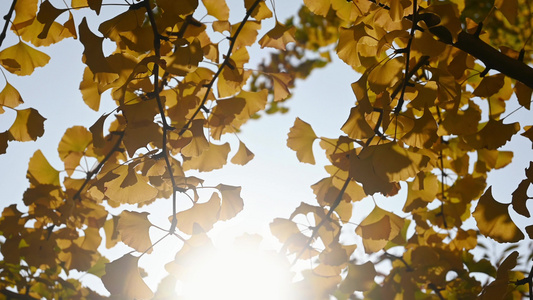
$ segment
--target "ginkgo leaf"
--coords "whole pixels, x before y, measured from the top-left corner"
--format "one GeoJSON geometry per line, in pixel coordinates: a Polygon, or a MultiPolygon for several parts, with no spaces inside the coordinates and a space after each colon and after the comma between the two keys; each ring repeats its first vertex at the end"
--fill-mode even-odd
{"type": "Polygon", "coordinates": [[[304,0],[305,6],[314,13],[321,16],[326,17],[328,12],[331,5],[331,0],[304,0]]]}
{"type": "Polygon", "coordinates": [[[371,213],[363,220],[355,230],[357,234],[363,238],[363,242],[366,240],[374,240],[374,242],[378,241],[380,243],[365,243],[365,253],[371,253],[376,252],[382,249],[388,242],[396,237],[401,231],[404,225],[405,220],[402,218],[394,214],[375,206],[371,213]]]}
{"type": "Polygon", "coordinates": [[[516,23],[516,19],[518,15],[518,1],[516,0],[495,0],[494,5],[497,9],[498,8],[509,22],[509,23],[514,24],[516,23]]]}
{"type": "Polygon", "coordinates": [[[136,172],[132,166],[122,165],[108,173],[115,175],[111,180],[104,182],[105,194],[110,200],[119,203],[137,204],[154,200],[158,193],[158,190],[152,186],[147,182],[147,178],[136,172]]]}
{"type": "Polygon", "coordinates": [[[387,61],[373,69],[369,74],[368,81],[370,89],[376,93],[381,93],[387,88],[393,86],[400,80],[402,76],[401,74],[404,68],[404,63],[402,58],[398,57],[387,61]]]}
{"type": "Polygon", "coordinates": [[[95,11],[97,15],[99,15],[102,4],[102,0],[72,0],[72,2],[71,6],[74,8],[76,8],[89,7],[90,9],[95,11]]]}
{"type": "Polygon", "coordinates": [[[253,152],[250,151],[242,141],[239,141],[239,146],[238,150],[230,161],[234,164],[243,165],[247,164],[250,160],[252,160],[254,156],[253,152]]]}
{"type": "Polygon", "coordinates": [[[490,186],[480,198],[475,210],[472,214],[476,221],[479,229],[482,234],[501,243],[512,242],[518,242],[524,238],[523,234],[510,217],[508,210],[509,204],[500,203],[495,200],[492,195],[491,187],[490,186]]]}
{"type": "Polygon", "coordinates": [[[274,101],[279,101],[287,98],[290,94],[290,90],[289,88],[292,83],[293,79],[293,78],[290,74],[286,73],[270,73],[269,75],[272,79],[273,90],[274,94],[274,101]]]}
{"type": "MultiPolygon", "coordinates": [[[[234,50],[238,50],[247,46],[251,46],[256,40],[258,32],[261,28],[261,23],[258,21],[247,21],[242,28],[237,38],[234,42],[234,50]]],[[[237,23],[232,25],[231,32],[234,33],[239,27],[241,23],[237,23]]]]}
{"type": "Polygon", "coordinates": [[[370,289],[375,283],[374,278],[377,274],[373,263],[369,261],[361,265],[348,264],[348,273],[346,277],[340,285],[339,288],[343,293],[348,294],[353,294],[354,291],[366,291],[370,289]]]}
{"type": "Polygon", "coordinates": [[[317,137],[311,126],[307,123],[298,118],[297,117],[294,124],[291,128],[288,134],[287,145],[289,148],[295,151],[300,162],[315,164],[315,161],[313,153],[312,148],[313,143],[317,137]]]}
{"type": "Polygon", "coordinates": [[[42,39],[46,38],[51,27],[57,17],[68,9],[59,9],[54,6],[47,0],[41,3],[39,11],[37,15],[37,19],[40,23],[45,24],[43,30],[39,33],[38,37],[42,39]]]}
{"type": "Polygon", "coordinates": [[[89,67],[92,73],[95,74],[100,72],[109,73],[114,73],[110,65],[104,56],[102,46],[103,38],[97,36],[89,29],[86,18],[83,19],[79,26],[79,30],[80,40],[84,46],[84,52],[83,52],[85,64],[89,67]]]}
{"type": "Polygon", "coordinates": [[[121,107],[124,115],[127,121],[127,125],[124,134],[124,142],[127,152],[131,157],[139,148],[144,147],[148,144],[153,144],[159,147],[161,146],[161,138],[157,138],[162,135],[162,131],[159,125],[154,122],[154,117],[158,112],[157,102],[153,99],[137,103],[130,105],[125,105],[121,107]]]}
{"type": "Polygon", "coordinates": [[[178,46],[172,55],[166,58],[166,66],[165,70],[175,75],[184,76],[189,73],[194,71],[198,66],[198,65],[203,59],[203,51],[201,47],[200,41],[198,39],[194,39],[194,40],[186,45],[178,46]]]}
{"type": "Polygon", "coordinates": [[[157,3],[158,5],[165,13],[171,15],[167,17],[183,15],[183,16],[188,15],[194,12],[198,5],[198,0],[186,0],[182,1],[166,0],[159,0],[157,3]]]}
{"type": "Polygon", "coordinates": [[[10,139],[9,132],[7,131],[0,133],[0,154],[4,154],[7,152],[8,142],[10,139]]]}
{"type": "Polygon", "coordinates": [[[189,209],[180,212],[176,214],[177,224],[177,228],[181,231],[187,234],[192,235],[194,232],[194,226],[199,226],[206,232],[212,229],[214,224],[219,220],[219,214],[221,207],[221,199],[217,193],[213,193],[211,197],[207,202],[203,203],[195,203],[194,206],[189,209]]]}
{"type": "Polygon", "coordinates": [[[204,127],[205,120],[201,119],[197,119],[192,121],[191,125],[190,130],[192,134],[192,138],[190,142],[186,146],[181,149],[181,153],[185,156],[190,157],[196,157],[200,156],[203,152],[209,148],[209,143],[206,138],[204,134],[204,127]]]}
{"type": "Polygon", "coordinates": [[[533,172],[533,162],[530,162],[529,167],[525,169],[526,178],[521,181],[518,186],[512,194],[512,206],[515,211],[520,214],[526,217],[530,218],[530,213],[528,209],[526,204],[528,200],[532,198],[529,197],[527,192],[531,184],[533,184],[533,180],[532,176],[533,172]]]}
{"type": "Polygon", "coordinates": [[[90,132],[85,127],[81,126],[73,126],[75,127],[68,128],[62,138],[58,146],[58,151],[60,158],[64,163],[67,173],[70,177],[78,165],[87,147],[92,141],[92,136],[90,132]]]}
{"type": "Polygon", "coordinates": [[[533,90],[529,87],[518,81],[517,81],[514,87],[515,93],[518,100],[519,104],[523,106],[527,109],[529,110],[530,108],[532,97],[533,90]]]}
{"type": "Polygon", "coordinates": [[[34,154],[30,159],[26,176],[29,180],[32,185],[36,186],[40,184],[49,184],[57,186],[60,184],[59,177],[59,171],[53,168],[40,150],[37,150],[34,154]]]}
{"type": "Polygon", "coordinates": [[[229,131],[233,131],[232,125],[233,121],[242,111],[246,104],[246,100],[238,97],[228,99],[220,100],[215,101],[217,104],[209,117],[208,123],[211,130],[211,136],[216,140],[220,140],[222,134],[229,131]]]}
{"type": "Polygon", "coordinates": [[[270,224],[270,230],[273,235],[279,240],[290,253],[298,253],[303,250],[304,251],[301,256],[302,259],[306,259],[318,255],[317,251],[309,247],[307,247],[308,237],[301,233],[298,227],[294,221],[286,219],[280,218],[275,218],[270,224]]]}
{"type": "Polygon", "coordinates": [[[152,244],[149,233],[149,230],[152,224],[148,219],[149,212],[139,212],[124,210],[119,216],[117,227],[118,232],[120,233],[120,237],[123,243],[133,248],[139,252],[152,253],[152,244]]]}
{"type": "Polygon", "coordinates": [[[4,111],[3,106],[11,108],[15,108],[19,105],[23,103],[24,103],[22,98],[20,94],[17,89],[14,88],[10,83],[6,81],[6,84],[0,93],[0,113],[1,115],[4,111]]]}
{"type": "Polygon", "coordinates": [[[375,133],[366,120],[365,121],[364,113],[360,111],[360,109],[356,106],[351,109],[348,119],[344,124],[341,129],[343,131],[352,139],[367,139],[373,137],[375,133]]]}
{"type": "Polygon", "coordinates": [[[220,145],[209,143],[209,147],[201,153],[203,154],[196,157],[184,157],[183,168],[184,170],[195,169],[199,170],[201,172],[208,172],[217,169],[222,168],[227,162],[227,158],[230,151],[230,147],[229,143],[225,143],[220,145]]]}
{"type": "Polygon", "coordinates": [[[225,0],[202,0],[203,3],[207,10],[208,14],[214,17],[219,20],[228,20],[229,16],[229,8],[225,0]]]}
{"type": "Polygon", "coordinates": [[[487,98],[497,93],[504,85],[504,80],[505,76],[502,74],[497,74],[495,75],[487,76],[483,77],[481,83],[477,86],[473,92],[474,95],[481,97],[485,97],[487,98]]]}
{"type": "Polygon", "coordinates": [[[346,63],[354,68],[360,67],[361,63],[359,58],[358,47],[359,40],[363,37],[368,35],[366,31],[366,25],[362,22],[358,24],[349,28],[340,27],[340,34],[338,44],[336,50],[339,57],[346,63]]]}
{"type": "Polygon", "coordinates": [[[89,67],[86,67],[83,74],[83,78],[79,85],[79,89],[82,94],[82,97],[85,104],[95,111],[98,111],[99,109],[101,97],[101,92],[98,86],[98,84],[94,79],[94,75],[89,67]]]}
{"type": "Polygon", "coordinates": [[[266,33],[259,41],[261,48],[270,47],[285,51],[286,49],[286,45],[291,42],[296,42],[294,36],[297,28],[293,26],[288,28],[284,25],[278,22],[277,21],[275,27],[266,33]]]}
{"type": "Polygon", "coordinates": [[[232,186],[220,184],[214,187],[219,190],[222,196],[222,201],[219,214],[219,219],[223,221],[228,220],[236,216],[239,212],[243,210],[244,204],[243,200],[240,195],[241,187],[232,186]]]}
{"type": "Polygon", "coordinates": [[[99,118],[89,129],[92,135],[92,138],[93,146],[97,148],[103,148],[105,145],[105,141],[104,137],[103,132],[104,123],[109,114],[105,114],[100,117],[99,118]]]}
{"type": "Polygon", "coordinates": [[[503,118],[497,121],[493,119],[489,119],[485,126],[476,134],[465,136],[464,138],[468,145],[476,149],[480,149],[485,148],[490,150],[494,150],[506,144],[511,139],[513,135],[517,133],[520,128],[519,122],[508,124],[503,124],[503,118]]]}
{"type": "Polygon", "coordinates": [[[46,54],[29,46],[20,40],[19,43],[5,49],[0,52],[0,63],[5,69],[14,74],[22,76],[31,75],[37,67],[43,67],[50,61],[50,57],[46,54]]]}
{"type": "Polygon", "coordinates": [[[105,270],[106,274],[101,277],[102,281],[106,289],[110,292],[113,297],[117,297],[117,299],[137,300],[146,299],[152,299],[153,293],[143,280],[140,274],[138,264],[139,257],[135,257],[130,254],[126,254],[120,258],[110,263],[106,264],[105,270]]]}
{"type": "Polygon", "coordinates": [[[437,130],[437,124],[427,106],[422,117],[414,120],[414,125],[412,129],[402,137],[402,141],[403,141],[408,145],[422,149],[426,148],[430,148],[438,139],[437,130]]]}
{"type": "Polygon", "coordinates": [[[14,122],[9,129],[9,132],[14,140],[21,141],[35,141],[39,137],[41,137],[44,133],[44,121],[47,119],[40,115],[38,111],[32,108],[21,110],[17,110],[17,114],[16,118],[14,122]]]}
{"type": "MultiPolygon", "coordinates": [[[[257,20],[259,21],[272,17],[272,13],[265,3],[265,1],[260,1],[256,8],[252,11],[251,16],[257,20]]],[[[250,10],[255,1],[256,0],[244,0],[244,5],[247,11],[250,10]]]]}

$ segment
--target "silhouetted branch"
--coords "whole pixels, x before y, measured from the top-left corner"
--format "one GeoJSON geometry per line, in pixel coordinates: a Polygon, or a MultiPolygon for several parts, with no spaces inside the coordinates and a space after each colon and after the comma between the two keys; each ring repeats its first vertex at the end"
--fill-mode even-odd
{"type": "Polygon", "coordinates": [[[0,34],[0,48],[6,36],[7,30],[16,4],[17,0],[13,0],[12,4],[8,12],[3,18],[5,21],[3,29],[1,33],[0,34]]]}

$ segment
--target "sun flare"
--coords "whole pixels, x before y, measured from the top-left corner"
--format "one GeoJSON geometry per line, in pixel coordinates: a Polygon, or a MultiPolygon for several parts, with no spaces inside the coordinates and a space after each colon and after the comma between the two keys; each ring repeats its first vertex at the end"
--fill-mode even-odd
{"type": "Polygon", "coordinates": [[[193,256],[187,265],[194,266],[185,272],[176,289],[180,299],[197,300],[217,299],[222,300],[242,300],[246,299],[269,300],[275,299],[279,300],[292,299],[290,286],[292,278],[287,261],[283,259],[273,252],[247,246],[240,245],[229,248],[205,251],[200,252],[193,256]]]}

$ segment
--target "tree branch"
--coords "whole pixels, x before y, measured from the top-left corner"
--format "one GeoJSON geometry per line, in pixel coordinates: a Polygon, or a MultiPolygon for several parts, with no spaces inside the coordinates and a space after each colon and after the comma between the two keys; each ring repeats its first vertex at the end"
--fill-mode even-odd
{"type": "Polygon", "coordinates": [[[7,30],[16,4],[17,0],[13,0],[12,4],[7,14],[3,17],[5,21],[4,27],[1,33],[0,34],[0,48],[6,36],[7,30]]]}

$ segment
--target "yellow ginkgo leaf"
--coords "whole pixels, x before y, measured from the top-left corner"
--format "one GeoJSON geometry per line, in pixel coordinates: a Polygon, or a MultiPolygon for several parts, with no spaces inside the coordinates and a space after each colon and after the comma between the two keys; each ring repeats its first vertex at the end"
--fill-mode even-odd
{"type": "Polygon", "coordinates": [[[37,150],[34,154],[30,159],[26,176],[29,180],[31,184],[35,186],[40,185],[48,184],[52,185],[59,186],[59,171],[53,168],[40,150],[37,150]]]}
{"type": "Polygon", "coordinates": [[[265,34],[259,41],[261,48],[270,47],[285,51],[286,49],[286,45],[291,42],[296,42],[294,36],[296,31],[296,27],[292,26],[293,27],[287,27],[281,23],[277,22],[274,28],[265,34]]]}
{"type": "Polygon", "coordinates": [[[514,87],[514,90],[517,98],[520,105],[524,106],[525,108],[529,110],[530,108],[533,90],[529,87],[518,81],[517,81],[514,87]]]}
{"type": "MultiPolygon", "coordinates": [[[[254,10],[252,11],[251,16],[257,20],[259,21],[272,17],[272,13],[265,3],[265,1],[260,1],[254,10]]],[[[244,3],[245,7],[247,11],[251,9],[252,5],[257,1],[255,0],[245,0],[244,3]]]]}
{"type": "Polygon", "coordinates": [[[483,97],[487,98],[497,93],[504,85],[504,80],[505,76],[502,73],[494,75],[482,77],[484,78],[482,80],[472,93],[476,96],[483,97]]]}
{"type": "Polygon", "coordinates": [[[152,224],[147,218],[149,214],[148,212],[137,212],[124,210],[119,216],[117,227],[118,232],[120,233],[120,237],[123,243],[133,248],[139,252],[152,253],[152,244],[149,233],[149,230],[152,224]]]}
{"type": "Polygon", "coordinates": [[[130,254],[126,254],[120,258],[110,263],[106,264],[105,269],[106,274],[102,276],[102,281],[105,287],[111,294],[111,295],[117,299],[130,299],[147,300],[152,298],[153,293],[143,280],[139,272],[138,263],[139,258],[135,257],[130,254]]]}
{"type": "Polygon", "coordinates": [[[406,144],[417,148],[424,149],[430,148],[436,142],[438,138],[437,131],[437,125],[431,113],[426,106],[424,113],[422,117],[414,120],[414,125],[412,129],[401,138],[406,144]]]}
{"type": "Polygon", "coordinates": [[[291,86],[293,81],[293,78],[290,74],[286,73],[273,73],[269,74],[272,79],[272,83],[274,95],[274,101],[279,101],[285,99],[290,95],[290,91],[289,87],[291,86]]]}
{"type": "Polygon", "coordinates": [[[515,24],[517,16],[518,16],[518,1],[516,0],[495,0],[494,5],[494,6],[500,10],[505,17],[511,24],[515,24]]]}
{"type": "Polygon", "coordinates": [[[370,73],[368,78],[369,88],[377,94],[383,92],[386,88],[394,86],[402,77],[402,72],[405,67],[403,59],[399,57],[387,61],[373,69],[370,73]]]}
{"type": "Polygon", "coordinates": [[[394,214],[375,206],[371,213],[363,220],[355,230],[357,234],[363,238],[363,241],[368,240],[373,243],[364,243],[366,253],[372,253],[381,250],[388,242],[396,237],[401,231],[404,226],[405,220],[402,218],[394,214]]]}
{"type": "Polygon", "coordinates": [[[230,151],[230,147],[229,143],[227,143],[220,145],[209,143],[208,147],[199,156],[195,157],[184,157],[183,168],[185,170],[195,169],[201,172],[208,172],[213,170],[222,168],[227,162],[227,158],[230,151]]]}
{"type": "Polygon", "coordinates": [[[84,71],[82,81],[80,82],[79,89],[82,94],[82,97],[85,104],[95,111],[98,111],[99,109],[101,97],[101,92],[98,86],[98,84],[94,79],[94,75],[91,71],[89,67],[86,67],[84,71]]]}
{"type": "Polygon", "coordinates": [[[373,130],[365,119],[364,113],[360,111],[359,107],[356,106],[351,109],[348,119],[341,128],[350,138],[355,139],[366,139],[371,138],[375,134],[373,130]]]}
{"type": "Polygon", "coordinates": [[[220,209],[219,215],[219,219],[223,221],[228,220],[236,216],[243,209],[244,205],[243,199],[240,197],[241,187],[218,184],[215,188],[219,190],[222,196],[222,203],[220,209]]]}
{"type": "Polygon", "coordinates": [[[44,24],[43,30],[39,33],[38,38],[42,39],[46,38],[51,27],[57,17],[68,9],[59,9],[54,6],[47,0],[41,3],[39,11],[37,15],[37,19],[40,23],[44,24]]]}
{"type": "Polygon", "coordinates": [[[204,134],[204,127],[205,120],[201,119],[197,119],[192,121],[190,129],[192,136],[191,140],[186,146],[181,149],[181,153],[187,157],[196,157],[200,155],[209,148],[209,143],[206,138],[204,134]]]}
{"type": "Polygon", "coordinates": [[[331,5],[331,0],[304,0],[304,2],[305,6],[315,14],[325,17],[327,16],[329,9],[331,5]]]}
{"type": "Polygon", "coordinates": [[[43,67],[50,61],[50,57],[46,54],[29,46],[20,40],[17,44],[0,51],[0,64],[6,68],[11,73],[22,76],[31,75],[37,67],[43,67]]]}
{"type": "Polygon", "coordinates": [[[254,155],[254,153],[250,151],[242,141],[240,141],[238,150],[231,160],[232,164],[244,165],[248,163],[249,161],[253,159],[254,155]]]}
{"type": "Polygon", "coordinates": [[[481,149],[483,148],[491,150],[495,150],[504,145],[511,140],[512,136],[518,132],[520,128],[520,124],[517,122],[509,124],[504,124],[502,119],[498,120],[490,119],[486,124],[478,133],[470,135],[464,137],[464,139],[468,145],[476,149],[481,149]]]}
{"type": "Polygon", "coordinates": [[[346,277],[340,285],[339,288],[343,293],[348,294],[353,294],[354,291],[365,291],[370,289],[375,283],[374,278],[377,274],[374,264],[369,261],[361,265],[348,264],[348,273],[346,277]]]}
{"type": "Polygon", "coordinates": [[[0,154],[5,154],[7,150],[6,150],[8,146],[9,136],[9,132],[7,131],[0,133],[0,154]]]}
{"type": "Polygon", "coordinates": [[[491,188],[490,186],[480,198],[475,210],[472,214],[476,221],[479,229],[482,234],[501,243],[512,242],[517,242],[523,239],[524,235],[510,217],[508,209],[509,204],[498,203],[492,196],[491,188]]]}
{"type": "Polygon", "coordinates": [[[221,206],[221,199],[217,193],[213,193],[211,197],[207,202],[203,203],[195,203],[194,206],[189,209],[180,212],[176,214],[177,224],[177,228],[181,231],[187,234],[192,235],[194,232],[194,226],[200,226],[202,230],[206,232],[213,228],[213,226],[219,219],[219,214],[221,206]]]}
{"type": "Polygon", "coordinates": [[[287,146],[291,149],[295,151],[298,159],[301,162],[312,164],[315,164],[315,161],[312,149],[313,143],[317,137],[311,126],[307,123],[303,121],[299,118],[296,118],[294,125],[290,130],[287,141],[287,146]]]}
{"type": "Polygon", "coordinates": [[[58,152],[61,160],[64,162],[67,173],[70,177],[78,165],[87,147],[92,141],[92,136],[90,132],[85,127],[81,126],[75,126],[67,129],[60,142],[58,148],[58,152]]]}
{"type": "Polygon", "coordinates": [[[346,63],[354,68],[360,67],[361,63],[359,58],[358,47],[359,40],[363,37],[368,35],[366,31],[366,25],[362,22],[357,25],[347,28],[340,27],[340,32],[339,41],[336,50],[339,57],[346,63]]]}
{"type": "Polygon", "coordinates": [[[17,110],[17,114],[16,118],[9,131],[14,140],[21,141],[35,141],[37,138],[42,136],[44,132],[44,121],[47,119],[40,115],[38,111],[32,108],[21,110],[17,110]]]}
{"type": "Polygon", "coordinates": [[[229,16],[229,8],[225,0],[202,0],[203,3],[206,9],[208,14],[218,19],[219,20],[224,21],[228,20],[229,16]]]}
{"type": "Polygon", "coordinates": [[[242,111],[246,104],[246,100],[242,98],[237,97],[233,97],[233,98],[221,100],[216,101],[217,104],[209,117],[208,123],[211,130],[211,136],[216,140],[220,140],[223,133],[230,132],[234,131],[232,124],[237,115],[242,111]]]}
{"type": "Polygon", "coordinates": [[[72,8],[83,8],[88,7],[96,12],[97,16],[100,12],[100,11],[102,4],[102,0],[72,0],[72,5],[71,3],[72,8]]]}
{"type": "Polygon", "coordinates": [[[3,106],[11,108],[15,108],[19,105],[23,103],[24,103],[20,94],[10,83],[6,81],[6,85],[5,86],[0,93],[0,113],[1,115],[4,111],[3,106]]]}
{"type": "Polygon", "coordinates": [[[100,179],[104,180],[105,194],[111,201],[123,204],[123,203],[136,204],[153,201],[158,194],[158,190],[147,183],[148,179],[135,171],[133,166],[121,165],[107,174],[111,179],[106,182],[106,176],[104,176],[100,179]]]}
{"type": "Polygon", "coordinates": [[[84,46],[84,52],[83,52],[85,64],[89,67],[92,73],[95,74],[100,72],[109,73],[114,73],[110,65],[104,56],[102,46],[103,38],[95,35],[89,28],[85,17],[79,25],[79,30],[80,40],[84,46]]]}
{"type": "MultiPolygon", "coordinates": [[[[246,46],[251,46],[256,40],[258,32],[261,28],[261,23],[258,21],[247,21],[243,26],[239,34],[234,42],[234,49],[237,50],[246,46]]],[[[241,23],[237,23],[232,25],[231,29],[232,35],[234,34],[239,27],[241,23]]]]}

